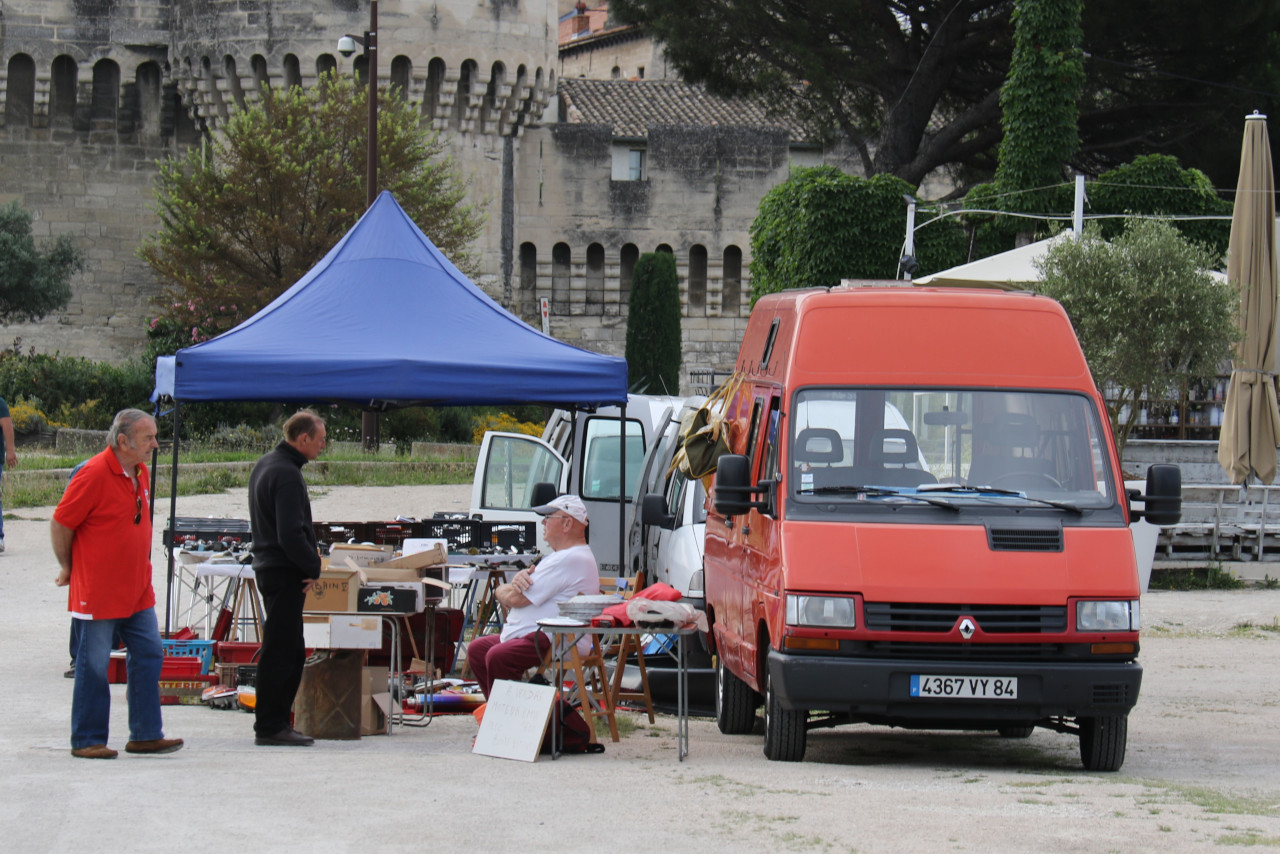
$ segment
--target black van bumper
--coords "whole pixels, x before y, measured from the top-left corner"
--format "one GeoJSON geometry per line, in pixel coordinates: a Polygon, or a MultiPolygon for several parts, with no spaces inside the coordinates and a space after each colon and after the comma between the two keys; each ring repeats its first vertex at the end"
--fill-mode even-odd
{"type": "Polygon", "coordinates": [[[1090,717],[1126,714],[1137,702],[1143,670],[1138,662],[942,662],[923,660],[890,660],[788,654],[770,650],[768,661],[772,690],[784,709],[823,710],[869,721],[895,722],[900,725],[939,726],[961,722],[1033,721],[1052,717],[1090,717]],[[991,698],[929,694],[919,679],[913,696],[913,677],[943,677],[924,686],[943,691],[973,687],[975,680],[1017,680],[1017,697],[991,698]]]}

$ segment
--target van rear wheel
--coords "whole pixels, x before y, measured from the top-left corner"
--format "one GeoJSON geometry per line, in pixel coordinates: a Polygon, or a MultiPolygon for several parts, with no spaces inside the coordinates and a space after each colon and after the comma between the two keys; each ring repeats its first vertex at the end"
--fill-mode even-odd
{"type": "Polygon", "coordinates": [[[770,760],[795,762],[802,761],[806,750],[807,730],[806,732],[807,712],[803,710],[784,709],[773,688],[772,679],[766,675],[764,755],[770,760]]]}
{"type": "Polygon", "coordinates": [[[755,719],[756,694],[748,685],[727,669],[722,656],[717,656],[716,663],[717,688],[716,695],[716,714],[719,730],[725,734],[737,735],[750,733],[754,727],[755,719]]]}
{"type": "Polygon", "coordinates": [[[1111,772],[1119,770],[1124,761],[1127,743],[1127,715],[1078,718],[1081,757],[1082,763],[1086,770],[1111,772]]]}

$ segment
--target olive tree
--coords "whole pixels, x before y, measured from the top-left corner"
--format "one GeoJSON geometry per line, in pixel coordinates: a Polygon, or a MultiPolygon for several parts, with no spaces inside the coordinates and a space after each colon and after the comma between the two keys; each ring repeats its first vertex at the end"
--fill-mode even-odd
{"type": "Polygon", "coordinates": [[[16,202],[0,207],[0,322],[18,322],[38,320],[51,312],[64,308],[71,298],[70,277],[85,268],[84,253],[75,247],[69,235],[62,235],[50,241],[43,248],[37,247],[32,234],[32,215],[16,202]]]}
{"type": "Polygon", "coordinates": [[[1129,219],[1121,235],[1108,242],[1089,229],[1081,240],[1058,241],[1038,264],[1043,277],[1039,292],[1058,300],[1071,319],[1097,386],[1108,393],[1108,410],[1118,445],[1123,449],[1144,403],[1164,398],[1199,381],[1211,380],[1230,355],[1238,335],[1234,321],[1237,299],[1233,288],[1209,272],[1220,261],[1212,252],[1185,239],[1168,221],[1153,219],[1129,219]]]}
{"type": "MultiPolygon", "coordinates": [[[[364,212],[366,199],[367,88],[329,71],[311,88],[261,89],[261,103],[234,112],[207,152],[197,149],[160,163],[156,207],[162,226],[139,250],[162,284],[160,318],[181,328],[187,345],[223,332],[259,310],[304,275],[351,227],[364,212]]],[[[406,213],[456,266],[468,273],[475,267],[468,248],[481,229],[482,217],[463,201],[468,187],[447,155],[444,140],[424,125],[416,107],[398,96],[379,100],[378,125],[379,189],[391,190],[406,213]]]]}

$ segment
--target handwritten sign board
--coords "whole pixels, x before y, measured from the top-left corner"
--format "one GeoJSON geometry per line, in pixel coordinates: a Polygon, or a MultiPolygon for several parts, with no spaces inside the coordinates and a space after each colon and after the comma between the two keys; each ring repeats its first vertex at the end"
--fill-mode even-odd
{"type": "Polygon", "coordinates": [[[551,685],[537,685],[514,681],[496,680],[485,708],[483,719],[473,747],[473,753],[531,762],[536,759],[550,716],[556,690],[551,685]]]}

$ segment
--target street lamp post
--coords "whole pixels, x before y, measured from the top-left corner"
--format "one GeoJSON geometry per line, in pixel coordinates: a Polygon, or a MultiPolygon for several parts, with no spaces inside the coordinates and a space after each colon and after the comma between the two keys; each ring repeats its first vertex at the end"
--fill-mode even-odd
{"type": "Polygon", "coordinates": [[[351,56],[355,51],[355,45],[359,42],[363,47],[363,54],[366,60],[368,91],[366,198],[366,208],[371,207],[377,196],[377,166],[378,156],[377,133],[378,97],[377,20],[377,0],[370,0],[370,16],[369,29],[364,32],[363,38],[347,34],[339,39],[337,48],[339,53],[345,57],[351,56]]]}
{"type": "MultiPolygon", "coordinates": [[[[359,41],[363,45],[366,62],[368,115],[367,132],[366,209],[373,206],[377,193],[378,150],[377,139],[378,89],[377,32],[377,0],[370,0],[370,15],[369,26],[362,39],[351,36],[345,36],[339,39],[338,50],[345,57],[354,53],[355,42],[359,41]]],[[[366,451],[378,449],[380,442],[378,413],[366,410],[362,412],[362,442],[366,451]]]]}

